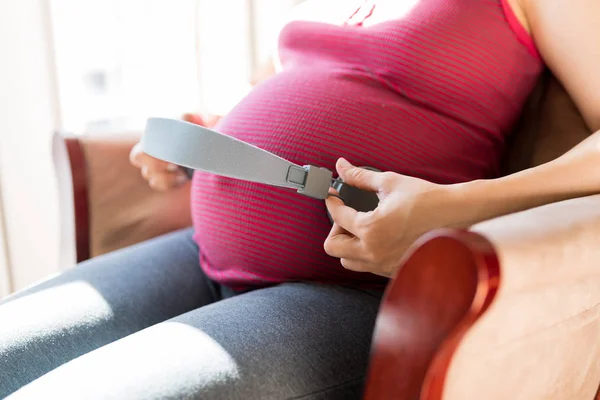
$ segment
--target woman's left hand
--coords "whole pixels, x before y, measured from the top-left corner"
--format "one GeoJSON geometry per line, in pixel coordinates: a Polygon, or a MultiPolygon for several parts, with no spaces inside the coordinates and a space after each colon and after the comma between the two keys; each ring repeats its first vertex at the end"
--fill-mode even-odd
{"type": "Polygon", "coordinates": [[[336,166],[339,176],[349,185],[377,193],[380,200],[378,207],[372,212],[359,212],[347,206],[338,198],[331,196],[325,202],[334,222],[332,229],[324,244],[325,251],[330,255],[341,259],[342,265],[349,270],[372,273],[388,277],[393,276],[400,265],[401,260],[406,251],[418,237],[430,230],[448,224],[447,218],[452,212],[448,207],[452,199],[452,193],[447,186],[439,185],[420,179],[389,172],[375,172],[353,166],[344,159],[340,159],[336,166]]]}

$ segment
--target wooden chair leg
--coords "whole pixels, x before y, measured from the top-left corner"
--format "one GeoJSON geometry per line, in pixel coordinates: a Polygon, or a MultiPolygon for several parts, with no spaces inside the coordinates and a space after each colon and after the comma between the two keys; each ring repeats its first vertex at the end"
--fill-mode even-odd
{"type": "Polygon", "coordinates": [[[90,230],[89,211],[88,188],[88,180],[87,165],[83,148],[79,139],[74,137],[65,138],[65,139],[71,170],[73,186],[73,197],[75,217],[75,222],[76,254],[77,262],[81,262],[90,258],[90,230]]]}

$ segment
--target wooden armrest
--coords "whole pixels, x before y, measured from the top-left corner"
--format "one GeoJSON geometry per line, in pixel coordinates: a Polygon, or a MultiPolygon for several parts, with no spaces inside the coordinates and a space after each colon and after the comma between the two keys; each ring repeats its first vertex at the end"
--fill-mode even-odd
{"type": "Polygon", "coordinates": [[[550,205],[492,220],[473,227],[469,232],[442,230],[428,234],[416,244],[388,289],[379,315],[373,339],[373,351],[366,391],[366,399],[487,400],[522,399],[593,399],[600,382],[600,241],[600,195],[550,205]]]}
{"type": "Polygon", "coordinates": [[[472,229],[493,242],[500,262],[502,280],[495,300],[489,310],[469,333],[455,355],[449,371],[445,399],[464,399],[487,387],[495,393],[487,399],[593,399],[600,381],[600,196],[592,196],[554,204],[480,224],[472,229]],[[476,383],[467,388],[465,379],[466,375],[476,383]]]}
{"type": "Polygon", "coordinates": [[[164,233],[191,226],[190,205],[190,184],[163,193],[152,190],[141,176],[139,170],[129,163],[129,153],[140,137],[136,135],[120,135],[109,137],[86,136],[66,139],[73,179],[78,262],[80,261],[146,240],[164,233]]]}

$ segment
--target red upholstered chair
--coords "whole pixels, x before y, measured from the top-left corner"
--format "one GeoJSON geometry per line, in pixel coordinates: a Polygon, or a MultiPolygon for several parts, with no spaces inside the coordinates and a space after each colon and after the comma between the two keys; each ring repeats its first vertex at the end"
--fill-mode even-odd
{"type": "MultiPolygon", "coordinates": [[[[405,259],[399,273],[388,287],[375,328],[365,399],[424,400],[582,400],[595,398],[600,380],[600,195],[553,204],[484,222],[466,230],[441,230],[428,233],[415,244],[405,259]]],[[[71,169],[67,180],[73,183],[73,208],[76,234],[77,256],[80,260],[122,247],[190,224],[189,217],[177,209],[189,206],[189,186],[167,193],[152,192],[126,158],[136,138],[119,137],[108,140],[84,136],[66,140],[71,169]]],[[[514,135],[506,165],[507,173],[543,163],[560,155],[591,133],[565,91],[553,77],[546,74],[532,95],[514,135]]]]}

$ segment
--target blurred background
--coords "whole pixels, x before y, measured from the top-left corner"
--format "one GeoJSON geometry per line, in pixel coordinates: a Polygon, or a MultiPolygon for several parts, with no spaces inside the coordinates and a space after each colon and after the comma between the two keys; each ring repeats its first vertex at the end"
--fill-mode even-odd
{"type": "Polygon", "coordinates": [[[251,75],[269,55],[274,45],[279,24],[297,1],[281,0],[49,0],[49,7],[54,54],[62,130],[96,132],[141,129],[148,115],[180,115],[184,110],[223,114],[245,93],[251,75]]]}
{"type": "Polygon", "coordinates": [[[249,88],[248,81],[273,52],[280,27],[289,17],[299,0],[0,0],[0,297],[60,271],[67,259],[61,215],[65,200],[56,178],[56,135],[111,135],[142,131],[147,116],[179,117],[186,112],[217,114],[226,113],[249,88]]]}

